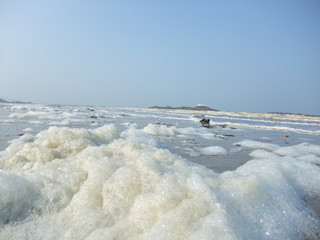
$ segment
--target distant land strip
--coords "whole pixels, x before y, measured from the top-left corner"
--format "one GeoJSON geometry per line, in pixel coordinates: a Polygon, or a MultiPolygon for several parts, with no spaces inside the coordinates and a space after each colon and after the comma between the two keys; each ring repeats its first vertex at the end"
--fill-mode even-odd
{"type": "Polygon", "coordinates": [[[189,107],[183,106],[179,107],[163,106],[154,106],[148,108],[155,109],[159,109],[176,110],[188,110],[205,111],[220,111],[216,109],[213,109],[205,105],[200,104],[194,107],[189,107]]]}
{"type": "Polygon", "coordinates": [[[31,104],[31,102],[27,102],[17,101],[7,101],[3,99],[0,98],[0,103],[11,103],[26,104],[31,104]]]}

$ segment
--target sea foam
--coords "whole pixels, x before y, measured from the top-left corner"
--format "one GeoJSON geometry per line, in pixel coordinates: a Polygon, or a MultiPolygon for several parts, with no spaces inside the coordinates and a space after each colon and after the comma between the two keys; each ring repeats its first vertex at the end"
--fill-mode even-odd
{"type": "MultiPolygon", "coordinates": [[[[312,195],[320,196],[320,168],[311,162],[296,158],[297,154],[291,149],[282,149],[275,145],[260,145],[254,142],[243,141],[242,144],[255,149],[252,155],[253,159],[234,171],[229,171],[219,174],[203,166],[192,163],[172,153],[166,149],[158,148],[154,140],[145,134],[162,131],[168,135],[167,129],[161,127],[157,129],[152,126],[140,130],[133,128],[119,133],[113,125],[106,125],[100,128],[92,129],[51,127],[35,135],[27,134],[14,141],[6,150],[0,153],[0,239],[187,239],[318,239],[320,222],[318,217],[308,206],[305,200],[312,195]]],[[[290,147],[318,157],[318,146],[297,146],[290,147]]]]}

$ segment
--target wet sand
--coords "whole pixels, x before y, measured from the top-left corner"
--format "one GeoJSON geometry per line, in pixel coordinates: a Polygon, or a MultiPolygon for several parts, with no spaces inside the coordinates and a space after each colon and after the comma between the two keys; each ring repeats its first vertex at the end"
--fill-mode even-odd
{"type": "Polygon", "coordinates": [[[307,198],[307,203],[312,210],[318,215],[319,218],[320,216],[320,196],[314,196],[310,197],[308,200],[307,198]]]}

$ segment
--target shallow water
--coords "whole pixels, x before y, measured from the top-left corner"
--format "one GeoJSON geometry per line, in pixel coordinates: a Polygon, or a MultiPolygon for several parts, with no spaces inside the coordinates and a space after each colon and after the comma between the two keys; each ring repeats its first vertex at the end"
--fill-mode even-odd
{"type": "Polygon", "coordinates": [[[307,116],[236,113],[175,111],[73,106],[18,105],[2,104],[0,112],[1,147],[0,160],[0,239],[289,239],[318,239],[320,235],[320,222],[317,205],[320,194],[320,118],[307,116]],[[211,128],[204,128],[198,123],[201,118],[212,119],[211,128]]]}

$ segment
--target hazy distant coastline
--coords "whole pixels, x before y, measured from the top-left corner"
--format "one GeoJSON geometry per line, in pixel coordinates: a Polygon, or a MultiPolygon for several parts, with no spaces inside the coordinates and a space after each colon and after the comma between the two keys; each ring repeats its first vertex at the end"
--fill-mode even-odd
{"type": "MultiPolygon", "coordinates": [[[[175,107],[169,106],[152,106],[148,108],[151,109],[155,109],[174,110],[182,110],[201,111],[215,111],[219,112],[221,110],[211,108],[206,105],[202,104],[198,104],[198,105],[194,107],[184,106],[175,107]]],[[[265,112],[269,114],[286,115],[299,115],[309,117],[319,117],[320,115],[314,114],[297,113],[283,112],[265,112]]],[[[11,101],[5,100],[2,98],[0,98],[0,103],[23,104],[33,104],[32,102],[16,101],[11,101]]]]}
{"type": "Polygon", "coordinates": [[[11,103],[26,104],[30,104],[33,102],[29,102],[15,101],[7,101],[3,99],[0,98],[0,103],[11,103]]]}
{"type": "Polygon", "coordinates": [[[148,108],[155,109],[163,109],[172,110],[170,109],[175,110],[188,110],[205,111],[220,111],[216,109],[213,109],[205,105],[201,104],[198,105],[194,107],[189,107],[183,106],[179,107],[163,106],[153,106],[148,108]]]}
{"type": "MultiPolygon", "coordinates": [[[[202,111],[219,111],[221,110],[213,109],[205,105],[200,104],[194,107],[181,106],[181,107],[163,106],[156,106],[148,107],[151,109],[156,109],[175,110],[183,110],[202,111]]],[[[268,114],[287,115],[299,115],[309,117],[319,117],[319,115],[313,114],[298,113],[282,112],[265,112],[268,114]]]]}

